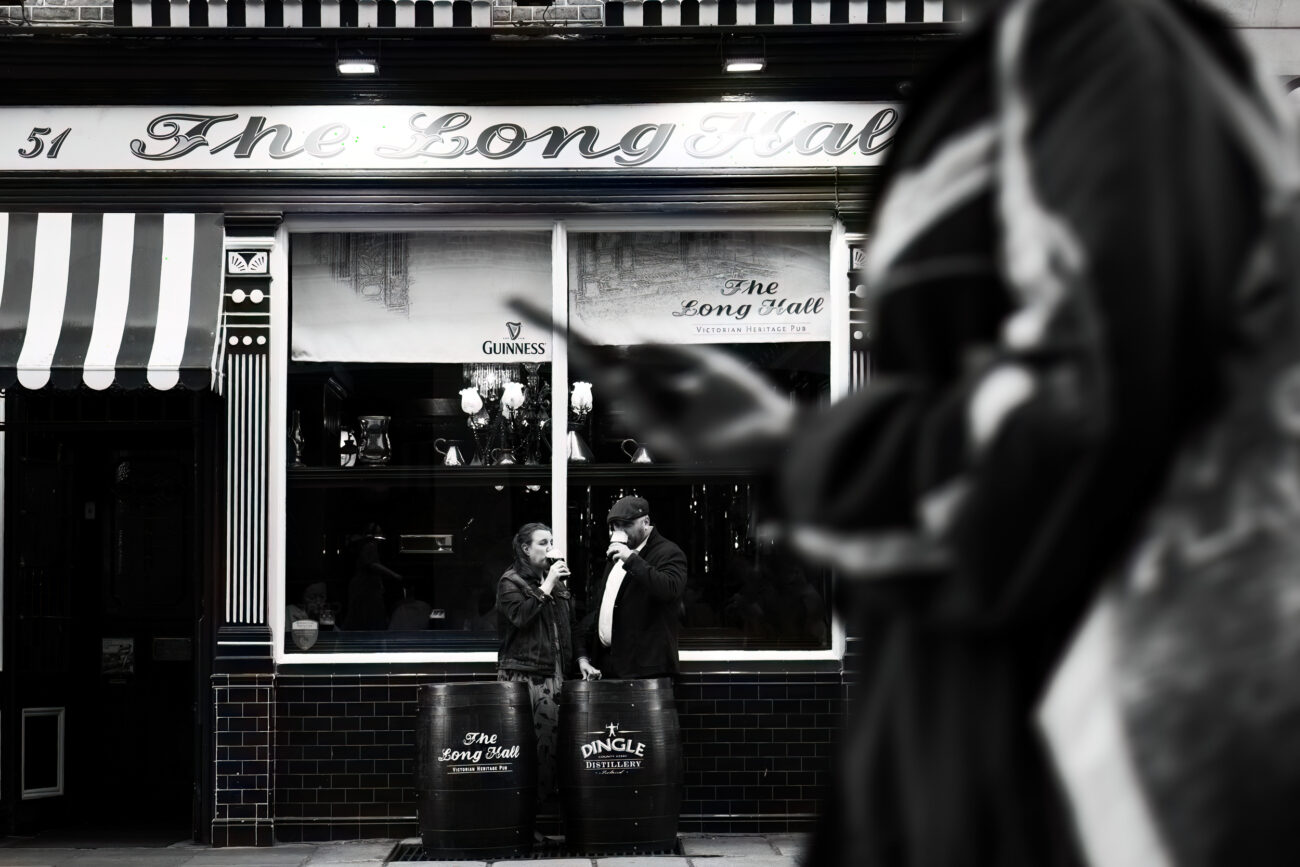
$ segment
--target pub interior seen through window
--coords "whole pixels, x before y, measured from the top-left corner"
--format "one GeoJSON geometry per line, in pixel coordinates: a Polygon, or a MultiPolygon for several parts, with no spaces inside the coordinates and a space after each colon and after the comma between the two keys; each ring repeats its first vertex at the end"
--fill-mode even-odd
{"type": "MultiPolygon", "coordinates": [[[[551,336],[509,312],[508,299],[522,296],[545,308],[551,306],[551,234],[542,230],[397,233],[317,233],[291,235],[291,356],[289,365],[284,640],[287,653],[497,649],[496,585],[511,560],[511,536],[525,522],[550,523],[553,497],[567,517],[568,537],[556,541],[569,557],[579,617],[588,609],[588,588],[604,564],[606,513],[615,498],[632,492],[648,498],[655,526],[687,553],[690,572],[682,612],[681,649],[823,650],[830,647],[830,572],[803,565],[762,531],[767,469],[668,463],[650,452],[598,388],[585,399],[570,400],[584,371],[571,365],[564,395],[551,394],[551,336]],[[552,491],[551,444],[558,435],[583,459],[566,463],[567,485],[552,491]]],[[[829,398],[828,233],[820,232],[727,231],[570,233],[567,264],[570,317],[574,325],[633,361],[645,342],[694,342],[731,353],[761,372],[800,404],[819,405],[829,398]]]]}

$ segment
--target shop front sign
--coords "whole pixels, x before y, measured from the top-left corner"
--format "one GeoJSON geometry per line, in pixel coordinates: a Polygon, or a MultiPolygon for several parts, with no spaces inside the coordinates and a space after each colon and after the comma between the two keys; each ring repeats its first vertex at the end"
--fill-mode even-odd
{"type": "Polygon", "coordinates": [[[71,106],[0,108],[0,171],[301,170],[328,171],[486,169],[609,168],[624,169],[851,167],[878,166],[898,124],[898,106],[885,103],[796,102],[792,103],[675,103],[636,105],[478,107],[437,106],[117,107],[71,106]]]}

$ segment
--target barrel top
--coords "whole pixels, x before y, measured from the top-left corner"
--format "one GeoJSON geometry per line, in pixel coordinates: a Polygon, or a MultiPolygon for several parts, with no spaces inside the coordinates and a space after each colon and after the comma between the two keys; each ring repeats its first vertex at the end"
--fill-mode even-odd
{"type": "Polygon", "coordinates": [[[430,684],[422,685],[418,691],[419,706],[482,704],[501,704],[512,705],[522,702],[531,707],[527,684],[523,682],[489,681],[491,682],[463,682],[430,684]]]}
{"type": "Polygon", "coordinates": [[[604,679],[589,681],[580,680],[566,681],[561,694],[561,701],[620,700],[657,700],[661,701],[673,699],[673,684],[669,678],[649,678],[647,679],[604,679]]]}

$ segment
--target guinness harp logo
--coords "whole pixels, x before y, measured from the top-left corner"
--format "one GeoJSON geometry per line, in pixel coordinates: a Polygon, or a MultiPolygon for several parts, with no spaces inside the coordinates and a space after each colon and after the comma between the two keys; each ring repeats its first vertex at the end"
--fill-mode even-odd
{"type": "Polygon", "coordinates": [[[521,322],[514,322],[508,321],[506,324],[510,339],[515,341],[519,337],[521,330],[521,322]]]}

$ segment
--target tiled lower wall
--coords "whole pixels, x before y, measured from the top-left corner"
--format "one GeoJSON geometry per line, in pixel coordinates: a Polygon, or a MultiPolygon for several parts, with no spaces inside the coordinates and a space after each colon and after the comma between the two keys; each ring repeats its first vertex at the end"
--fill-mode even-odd
{"type": "Polygon", "coordinates": [[[213,679],[213,697],[215,704],[215,789],[213,803],[212,841],[214,846],[264,846],[273,843],[273,781],[274,678],[269,675],[216,675],[213,679]]]}
{"type": "Polygon", "coordinates": [[[831,766],[831,749],[842,717],[843,687],[840,674],[699,674],[685,677],[677,690],[685,766],[685,791],[679,830],[684,832],[767,833],[808,830],[817,812],[825,778],[831,766]]]}
{"type": "MultiPolygon", "coordinates": [[[[417,688],[426,683],[493,678],[489,670],[430,674],[284,674],[242,689],[237,676],[223,676],[217,690],[218,747],[217,810],[228,818],[236,800],[241,814],[251,805],[250,828],[257,822],[259,778],[230,749],[245,755],[243,740],[268,724],[272,751],[269,800],[275,838],[280,842],[413,836],[419,833],[413,781],[417,688]],[[258,717],[265,695],[271,695],[271,717],[258,717]],[[222,733],[240,731],[238,747],[222,733]]],[[[844,679],[840,672],[687,673],[676,688],[686,774],[680,829],[684,832],[790,832],[810,829],[831,764],[831,752],[843,711],[844,679]]]]}

